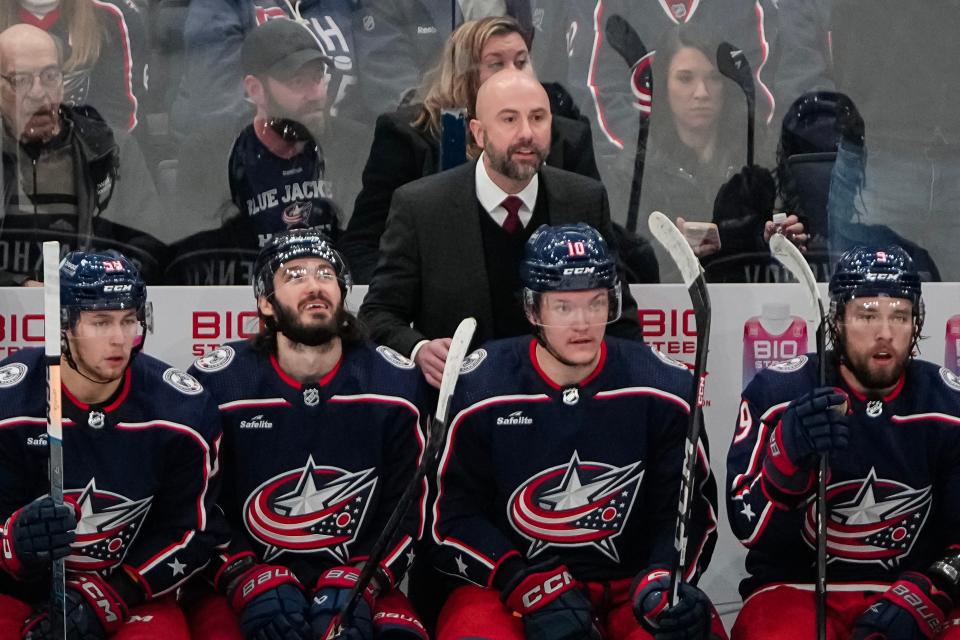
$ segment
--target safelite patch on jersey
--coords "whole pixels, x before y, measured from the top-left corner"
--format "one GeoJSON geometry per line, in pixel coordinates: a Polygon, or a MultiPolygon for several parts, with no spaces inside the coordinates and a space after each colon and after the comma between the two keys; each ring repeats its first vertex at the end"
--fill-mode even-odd
{"type": "Polygon", "coordinates": [[[415,363],[391,348],[383,345],[376,347],[377,352],[389,363],[398,368],[407,370],[415,368],[415,363]]]}
{"type": "Polygon", "coordinates": [[[467,374],[473,371],[484,361],[487,356],[487,350],[480,348],[469,354],[464,360],[460,368],[460,375],[467,374]]]}
{"type": "Polygon", "coordinates": [[[787,373],[796,371],[802,368],[807,363],[808,358],[805,354],[791,359],[771,364],[768,368],[769,370],[783,373],[787,373]]]}
{"type": "Polygon", "coordinates": [[[227,367],[233,360],[235,355],[235,351],[232,347],[224,345],[196,360],[195,365],[199,370],[206,372],[211,372],[221,370],[227,367]]]}
{"type": "Polygon", "coordinates": [[[0,368],[0,388],[12,387],[19,383],[25,376],[28,370],[27,366],[21,363],[12,363],[0,368]]]}
{"type": "Polygon", "coordinates": [[[162,379],[179,391],[187,395],[199,395],[203,390],[202,385],[191,375],[181,370],[171,367],[166,370],[162,375],[162,379]]]}
{"type": "MultiPolygon", "coordinates": [[[[946,367],[940,367],[940,375],[947,386],[955,390],[960,391],[960,378],[946,367]]],[[[2,374],[2,370],[0,370],[0,374],[2,374]]]]}

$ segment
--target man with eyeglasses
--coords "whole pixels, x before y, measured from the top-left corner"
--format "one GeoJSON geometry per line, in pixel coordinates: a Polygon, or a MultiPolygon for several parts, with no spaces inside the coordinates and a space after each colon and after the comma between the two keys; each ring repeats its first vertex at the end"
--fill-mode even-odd
{"type": "Polygon", "coordinates": [[[168,236],[169,221],[164,219],[153,182],[134,139],[123,133],[114,133],[93,108],[84,105],[64,106],[64,85],[59,48],[51,35],[33,25],[17,24],[0,33],[0,115],[3,121],[2,162],[4,220],[0,234],[8,249],[0,255],[0,286],[39,284],[41,261],[40,242],[55,239],[73,249],[86,249],[95,245],[120,246],[145,265],[163,250],[159,242],[168,236]]]}
{"type": "MultiPolygon", "coordinates": [[[[190,370],[218,400],[224,429],[222,470],[224,490],[220,504],[231,526],[232,540],[214,566],[214,586],[223,597],[202,598],[189,615],[194,638],[327,638],[362,566],[414,473],[424,446],[420,420],[426,416],[425,385],[412,362],[388,348],[369,345],[356,318],[344,308],[350,285],[349,269],[329,239],[314,230],[295,230],[274,235],[262,249],[256,262],[254,287],[262,328],[250,342],[229,342],[198,360],[190,370]]],[[[399,586],[414,555],[412,546],[423,525],[425,496],[421,496],[397,531],[344,636],[358,640],[380,637],[423,640],[427,637],[399,586]]]]}
{"type": "Polygon", "coordinates": [[[435,636],[439,640],[472,637],[525,640],[682,638],[693,640],[725,635],[708,597],[694,585],[709,563],[716,537],[716,486],[709,469],[705,441],[700,444],[686,567],[676,606],[668,607],[667,589],[675,556],[674,537],[692,378],[687,368],[639,342],[606,336],[606,327],[621,315],[621,290],[613,256],[599,232],[584,223],[540,228],[528,239],[520,266],[523,308],[535,335],[490,342],[466,358],[451,406],[452,420],[438,474],[433,533],[439,570],[459,584],[441,611],[435,636]]]}
{"type": "Polygon", "coordinates": [[[65,621],[49,615],[52,560],[63,557],[66,570],[66,637],[93,640],[104,638],[189,638],[185,620],[175,600],[176,589],[209,563],[216,545],[225,542],[225,530],[215,511],[217,451],[221,433],[216,404],[192,376],[141,352],[152,321],[144,283],[134,265],[120,253],[70,252],[61,264],[61,355],[64,474],[64,504],[56,505],[49,494],[45,355],[42,348],[22,349],[0,364],[0,637],[44,640],[57,637],[65,621]]]}

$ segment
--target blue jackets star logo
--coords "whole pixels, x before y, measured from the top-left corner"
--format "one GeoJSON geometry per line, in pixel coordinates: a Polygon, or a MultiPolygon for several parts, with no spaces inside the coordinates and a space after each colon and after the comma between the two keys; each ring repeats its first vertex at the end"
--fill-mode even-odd
{"type": "Polygon", "coordinates": [[[82,516],[77,524],[75,541],[71,546],[71,551],[64,561],[69,569],[81,571],[96,571],[108,569],[121,563],[140,530],[151,506],[152,497],[132,500],[120,494],[97,489],[95,478],[91,478],[83,490],[65,491],[65,499],[77,502],[82,516]]]}
{"type": "MultiPolygon", "coordinates": [[[[888,569],[894,568],[901,559],[909,554],[925,523],[932,505],[932,491],[930,486],[917,489],[893,480],[879,478],[872,467],[866,478],[850,480],[831,485],[828,489],[827,551],[830,562],[841,561],[860,563],[876,562],[888,569]]],[[[814,506],[811,502],[805,513],[803,535],[808,545],[816,549],[814,506]]]]}
{"type": "Polygon", "coordinates": [[[264,561],[269,562],[284,553],[325,553],[341,564],[346,563],[350,556],[348,547],[359,535],[377,480],[372,468],[357,472],[351,472],[340,468],[316,465],[310,455],[304,467],[284,472],[266,481],[250,494],[244,506],[245,525],[249,533],[266,547],[263,556],[264,561]]]}
{"type": "Polygon", "coordinates": [[[532,541],[526,556],[533,558],[548,547],[592,546],[614,561],[619,561],[619,554],[614,543],[630,513],[644,472],[639,461],[619,468],[601,462],[581,462],[576,450],[568,463],[544,470],[524,483],[515,490],[508,503],[508,516],[513,527],[523,536],[532,541]]]}

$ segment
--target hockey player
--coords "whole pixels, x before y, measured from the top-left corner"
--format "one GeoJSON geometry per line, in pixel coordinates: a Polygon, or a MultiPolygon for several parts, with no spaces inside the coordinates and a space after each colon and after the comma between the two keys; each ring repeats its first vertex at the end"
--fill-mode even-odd
{"type": "Polygon", "coordinates": [[[881,250],[856,248],[843,255],[830,282],[828,386],[819,387],[817,355],[803,355],[760,371],[743,393],[738,424],[729,453],[727,509],[733,531],[748,549],[746,565],[749,575],[739,587],[746,601],[733,629],[733,638],[811,638],[815,627],[814,577],[817,539],[814,518],[818,455],[830,453],[827,486],[828,637],[878,640],[940,637],[945,619],[957,599],[960,548],[960,380],[947,369],[914,358],[924,319],[920,280],[907,253],[895,245],[881,250]]]}
{"type": "MultiPolygon", "coordinates": [[[[345,310],[344,301],[351,282],[346,264],[326,236],[308,229],[275,234],[263,247],[256,262],[254,288],[263,328],[251,342],[232,342],[199,359],[191,370],[218,398],[224,428],[222,505],[232,529],[232,542],[216,573],[214,585],[225,598],[210,598],[191,615],[195,638],[327,638],[360,568],[414,472],[423,444],[421,428],[424,382],[412,362],[388,348],[368,346],[356,318],[345,310]]],[[[425,633],[397,586],[412,559],[412,543],[419,534],[425,505],[422,498],[397,534],[347,632],[349,638],[367,640],[390,632],[399,638],[425,638],[425,633]]]]}
{"type": "Polygon", "coordinates": [[[0,597],[0,638],[56,638],[63,621],[48,618],[52,558],[66,558],[66,626],[69,638],[189,638],[186,623],[173,597],[179,586],[209,563],[217,537],[212,528],[216,455],[220,432],[216,404],[193,377],[141,352],[150,317],[145,285],[133,264],[116,251],[101,253],[72,252],[61,262],[62,355],[61,359],[65,505],[55,505],[49,496],[46,373],[43,348],[22,349],[0,363],[0,515],[4,580],[0,597]]]}
{"type": "Polygon", "coordinates": [[[707,565],[714,545],[716,490],[703,445],[699,446],[694,512],[686,571],[678,605],[667,609],[667,588],[675,553],[673,544],[692,376],[686,368],[640,343],[605,337],[606,325],[620,317],[620,287],[612,256],[599,233],[583,224],[539,228],[528,241],[520,268],[524,309],[536,335],[492,342],[470,355],[463,366],[452,406],[453,418],[440,466],[433,533],[440,570],[460,581],[440,615],[437,638],[485,637],[551,640],[582,638],[707,638],[712,629],[724,636],[708,597],[693,585],[707,565]]]}

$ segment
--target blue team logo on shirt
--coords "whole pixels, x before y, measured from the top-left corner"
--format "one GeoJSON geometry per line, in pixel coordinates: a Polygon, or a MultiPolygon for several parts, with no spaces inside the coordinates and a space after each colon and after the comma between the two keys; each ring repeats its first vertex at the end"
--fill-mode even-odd
{"type": "Polygon", "coordinates": [[[508,503],[508,518],[514,528],[523,536],[532,541],[526,556],[533,558],[550,546],[565,547],[592,546],[614,561],[619,562],[619,555],[614,543],[630,513],[644,472],[639,461],[619,468],[601,462],[581,462],[576,451],[568,463],[550,468],[529,479],[515,490],[508,503]]]}
{"type": "Polygon", "coordinates": [[[80,571],[98,571],[119,565],[133,543],[151,506],[152,498],[132,500],[120,494],[97,489],[95,477],[91,479],[83,490],[64,491],[64,498],[74,502],[79,506],[81,517],[77,524],[75,541],[71,545],[71,553],[64,560],[69,569],[80,571]]]}
{"type": "MultiPolygon", "coordinates": [[[[866,478],[850,480],[830,485],[827,491],[829,514],[827,526],[827,549],[829,562],[840,561],[859,563],[877,563],[888,569],[894,568],[902,558],[909,554],[925,523],[932,505],[931,486],[917,489],[893,480],[878,478],[875,469],[871,469],[866,478]]],[[[805,541],[815,550],[816,540],[814,513],[815,505],[811,502],[806,511],[803,532],[805,541]]]]}
{"type": "Polygon", "coordinates": [[[351,557],[348,547],[358,537],[372,495],[377,483],[373,468],[354,473],[337,467],[317,466],[311,455],[303,467],[281,473],[263,483],[248,497],[244,507],[245,525],[249,533],[266,547],[263,558],[267,563],[284,553],[326,553],[343,565],[351,557]]]}

